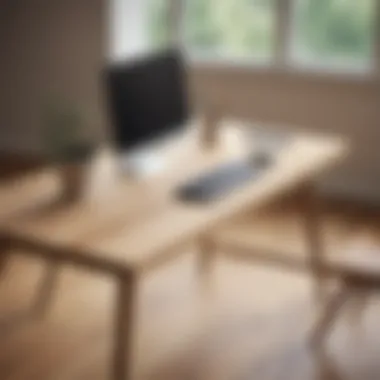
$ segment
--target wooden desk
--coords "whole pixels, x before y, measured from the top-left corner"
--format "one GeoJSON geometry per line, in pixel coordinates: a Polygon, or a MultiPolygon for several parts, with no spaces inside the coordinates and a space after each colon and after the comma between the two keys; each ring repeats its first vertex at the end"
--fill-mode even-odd
{"type": "MultiPolygon", "coordinates": [[[[112,379],[130,379],[134,303],[137,283],[141,275],[177,257],[182,253],[185,245],[199,241],[221,222],[249,208],[259,207],[288,191],[309,183],[338,163],[347,154],[347,145],[339,139],[302,136],[297,136],[280,152],[275,165],[259,180],[250,183],[226,197],[209,205],[193,205],[180,202],[174,196],[174,189],[184,181],[228,160],[244,155],[244,142],[236,129],[224,131],[218,147],[208,151],[201,148],[196,133],[190,133],[164,149],[170,160],[167,170],[153,177],[137,180],[117,175],[111,155],[104,154],[95,160],[86,197],[78,203],[63,207],[53,203],[60,191],[59,177],[53,169],[42,171],[15,181],[0,189],[1,219],[7,221],[1,225],[3,252],[15,250],[26,254],[42,256],[56,265],[66,263],[113,276],[118,285],[118,291],[115,314],[115,347],[112,379]]],[[[204,246],[200,253],[203,259],[210,258],[204,246]]],[[[200,260],[205,264],[210,260],[200,260]]]]}

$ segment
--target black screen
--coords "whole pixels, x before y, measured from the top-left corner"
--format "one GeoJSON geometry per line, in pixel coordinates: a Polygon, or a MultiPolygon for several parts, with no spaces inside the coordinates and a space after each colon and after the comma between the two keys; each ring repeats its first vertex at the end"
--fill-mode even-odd
{"type": "Polygon", "coordinates": [[[138,61],[124,63],[107,69],[107,82],[110,114],[114,132],[114,137],[117,147],[124,150],[138,146],[167,134],[183,126],[188,116],[188,102],[186,90],[185,67],[180,54],[176,51],[169,51],[145,58],[138,61]]]}

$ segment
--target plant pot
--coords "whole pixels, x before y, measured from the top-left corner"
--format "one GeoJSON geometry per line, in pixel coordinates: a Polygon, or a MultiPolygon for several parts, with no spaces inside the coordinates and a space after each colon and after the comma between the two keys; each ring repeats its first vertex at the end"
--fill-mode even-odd
{"type": "Polygon", "coordinates": [[[65,202],[75,202],[79,200],[84,196],[84,192],[86,183],[87,175],[87,171],[88,163],[71,163],[69,164],[63,164],[59,167],[62,184],[62,200],[65,202]]]}

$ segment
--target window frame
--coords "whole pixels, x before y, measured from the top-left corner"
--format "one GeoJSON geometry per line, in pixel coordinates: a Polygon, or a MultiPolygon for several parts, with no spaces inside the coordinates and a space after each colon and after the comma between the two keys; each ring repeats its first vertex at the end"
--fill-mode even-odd
{"type": "MultiPolygon", "coordinates": [[[[376,27],[374,40],[375,48],[374,60],[364,67],[345,67],[329,65],[312,65],[303,63],[296,60],[292,55],[292,45],[293,41],[295,9],[297,0],[275,0],[275,8],[274,55],[272,59],[263,61],[253,58],[244,60],[227,58],[216,58],[190,57],[193,66],[211,68],[211,67],[224,68],[262,70],[280,72],[300,72],[304,74],[309,73],[325,76],[354,76],[360,78],[371,77],[375,76],[380,78],[380,0],[375,0],[375,23],[376,27]]],[[[186,7],[186,1],[192,0],[169,0],[170,17],[171,23],[170,27],[171,43],[181,47],[185,47],[184,30],[184,14],[186,7]]]]}

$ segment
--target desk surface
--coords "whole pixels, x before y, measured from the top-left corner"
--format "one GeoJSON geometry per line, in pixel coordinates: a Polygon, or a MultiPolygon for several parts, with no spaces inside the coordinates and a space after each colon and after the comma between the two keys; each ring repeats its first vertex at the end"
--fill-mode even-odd
{"type": "Polygon", "coordinates": [[[191,133],[172,143],[165,151],[170,159],[167,169],[157,175],[138,180],[118,175],[112,155],[104,151],[94,161],[89,178],[87,196],[80,202],[64,207],[54,206],[60,187],[58,172],[51,168],[21,178],[0,187],[0,217],[3,221],[1,230],[13,237],[43,245],[65,248],[71,250],[71,254],[129,269],[145,268],[167,258],[178,246],[199,236],[223,221],[249,208],[258,207],[287,191],[317,177],[337,164],[345,157],[348,151],[347,144],[338,138],[295,135],[280,152],[272,168],[258,180],[248,183],[228,196],[210,204],[200,205],[183,203],[174,197],[174,190],[179,184],[224,162],[244,154],[244,140],[235,129],[223,131],[219,146],[211,150],[202,150],[196,133],[191,133]]]}

